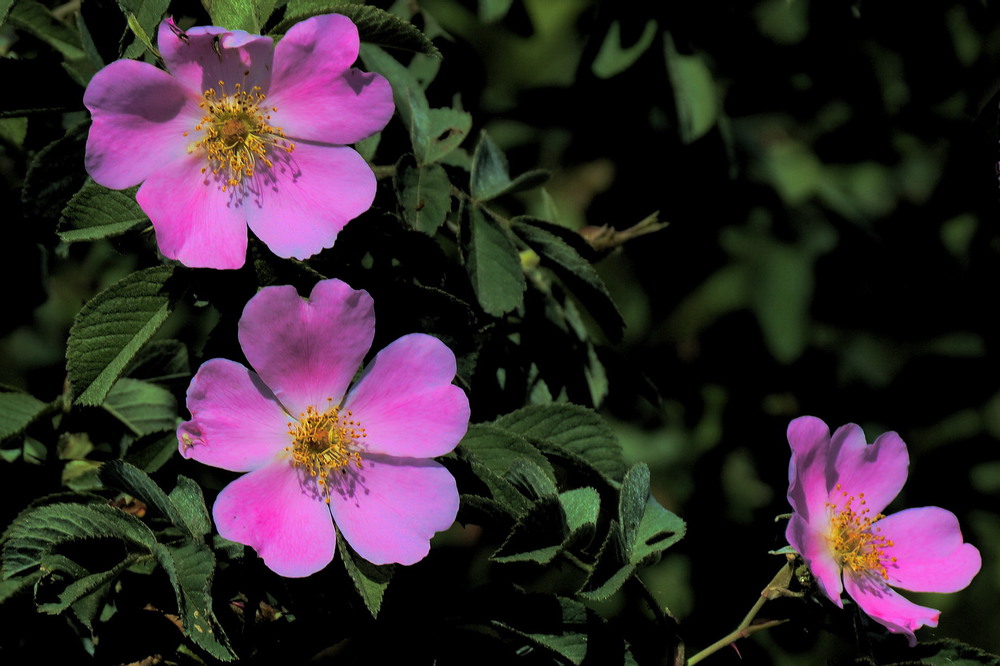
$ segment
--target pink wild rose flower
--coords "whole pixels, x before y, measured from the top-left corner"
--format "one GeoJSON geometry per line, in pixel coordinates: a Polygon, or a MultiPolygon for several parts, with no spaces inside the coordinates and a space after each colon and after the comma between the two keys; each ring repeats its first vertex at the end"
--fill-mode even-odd
{"type": "Polygon", "coordinates": [[[334,557],[337,529],[360,556],[374,564],[412,564],[428,554],[430,537],[452,525],[460,503],[455,481],[446,468],[432,459],[452,451],[467,431],[470,413],[467,395],[452,383],[456,373],[455,354],[439,340],[423,333],[403,336],[380,351],[350,389],[351,381],[370,347],[374,333],[373,302],[369,294],[337,280],[319,281],[306,301],[290,286],[265,287],[248,301],[239,323],[238,338],[252,369],[223,358],[204,362],[187,389],[187,406],[193,417],[178,428],[179,450],[184,457],[243,474],[219,492],[212,511],[220,536],[253,547],[270,569],[283,576],[304,577],[323,569],[334,557]]]}
{"type": "Polygon", "coordinates": [[[792,451],[789,472],[788,500],[795,509],[785,534],[791,546],[803,557],[823,594],[842,609],[841,593],[845,590],[864,612],[892,632],[905,634],[911,646],[916,645],[915,630],[923,626],[936,627],[941,612],[909,602],[890,587],[919,592],[953,592],[965,588],[981,568],[981,554],[972,544],[964,543],[956,515],[939,507],[912,508],[886,516],[881,513],[901,490],[907,477],[909,460],[906,446],[896,432],[886,432],[869,445],[861,428],[853,423],[840,427],[831,437],[829,427],[819,418],[804,416],[791,421],[786,434],[792,451]]]}
{"type": "Polygon", "coordinates": [[[247,247],[247,226],[279,257],[304,259],[332,245],[345,224],[370,208],[375,195],[377,179],[364,159],[348,145],[383,130],[394,110],[391,88],[382,76],[352,68],[360,50],[357,28],[347,17],[331,14],[311,18],[293,26],[275,47],[272,38],[209,26],[180,31],[168,18],[158,28],[158,47],[168,71],[134,60],[117,60],[98,72],[87,87],[83,102],[93,115],[84,164],[95,182],[115,190],[142,184],[135,198],[153,223],[160,252],[188,266],[229,269],[243,266],[247,247]]]}

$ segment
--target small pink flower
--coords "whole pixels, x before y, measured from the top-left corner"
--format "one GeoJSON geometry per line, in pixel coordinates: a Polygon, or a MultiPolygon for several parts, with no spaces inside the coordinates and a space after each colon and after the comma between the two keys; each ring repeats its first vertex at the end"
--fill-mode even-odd
{"type": "Polygon", "coordinates": [[[908,455],[905,444],[895,432],[887,432],[868,445],[862,429],[853,423],[841,427],[831,436],[828,426],[819,418],[804,416],[791,421],[786,435],[792,450],[789,472],[788,499],[795,511],[785,533],[789,542],[803,557],[823,594],[842,609],[841,592],[845,590],[864,612],[893,632],[906,635],[911,646],[916,644],[914,631],[922,626],[937,626],[939,611],[912,603],[894,591],[891,586],[919,592],[955,592],[967,586],[982,567],[979,550],[964,541],[955,515],[938,507],[911,508],[885,517],[881,512],[901,491],[908,473],[908,455]]]}
{"type": "Polygon", "coordinates": [[[341,228],[372,205],[377,180],[364,159],[348,146],[383,129],[394,111],[391,89],[384,77],[351,68],[359,53],[358,28],[346,17],[330,13],[297,23],[275,47],[271,38],[209,26],[180,31],[169,19],[160,24],[157,46],[170,73],[136,60],[118,60],[96,73],[83,97],[93,119],[86,150],[86,169],[97,183],[118,190],[142,183],[136,200],[152,221],[161,253],[190,267],[239,268],[245,262],[248,226],[278,256],[303,259],[332,246],[341,228]]]}
{"type": "Polygon", "coordinates": [[[466,393],[451,383],[457,370],[454,354],[440,340],[425,334],[404,335],[379,352],[351,388],[347,390],[374,337],[374,314],[372,297],[336,279],[318,282],[306,301],[290,286],[266,287],[249,300],[239,323],[239,342],[253,370],[227,359],[211,359],[202,365],[188,388],[187,405],[193,417],[178,428],[179,451],[185,457],[228,470],[246,473],[221,490],[213,507],[214,520],[222,537],[254,548],[273,572],[290,577],[308,576],[329,564],[335,554],[336,526],[358,554],[374,564],[412,564],[428,554],[430,537],[454,523],[460,501],[453,475],[431,458],[451,452],[467,431],[470,412],[466,393]]]}

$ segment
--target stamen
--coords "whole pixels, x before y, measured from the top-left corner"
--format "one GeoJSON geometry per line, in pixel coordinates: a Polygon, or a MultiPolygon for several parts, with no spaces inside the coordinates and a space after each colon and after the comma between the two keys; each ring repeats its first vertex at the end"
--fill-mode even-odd
{"type": "Polygon", "coordinates": [[[357,440],[365,438],[367,434],[359,422],[353,419],[352,411],[341,413],[339,407],[331,406],[322,414],[312,405],[295,421],[288,424],[294,443],[285,449],[291,453],[291,464],[303,470],[315,479],[329,503],[328,477],[334,472],[343,471],[351,465],[362,469],[362,462],[357,440]]]}
{"type": "MultiPolygon", "coordinates": [[[[208,165],[200,170],[203,175],[211,168],[212,174],[224,176],[223,191],[239,185],[245,177],[252,178],[259,163],[273,169],[273,160],[269,157],[273,151],[293,152],[295,145],[286,140],[282,128],[271,125],[267,107],[260,108],[266,97],[258,85],[248,90],[240,83],[234,84],[232,94],[227,94],[225,82],[218,81],[219,90],[212,88],[205,91],[200,107],[205,111],[201,121],[194,129],[205,134],[194,145],[194,149],[201,148],[207,153],[208,165]]],[[[277,107],[271,106],[270,111],[277,111],[277,107]]]]}
{"type": "Polygon", "coordinates": [[[859,575],[873,572],[884,580],[889,580],[886,563],[896,563],[896,557],[886,557],[886,550],[894,546],[892,541],[881,535],[877,522],[885,517],[883,514],[868,515],[872,512],[866,505],[864,493],[859,493],[858,497],[850,496],[837,483],[836,490],[841,493],[842,501],[838,503],[826,502],[832,513],[830,521],[831,527],[829,539],[832,548],[844,568],[848,568],[859,575]]]}

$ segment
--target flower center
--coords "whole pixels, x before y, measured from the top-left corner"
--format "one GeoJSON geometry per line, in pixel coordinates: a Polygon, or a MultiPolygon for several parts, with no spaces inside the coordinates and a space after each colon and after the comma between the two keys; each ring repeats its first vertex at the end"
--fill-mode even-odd
{"type": "Polygon", "coordinates": [[[844,568],[848,568],[858,574],[873,572],[886,581],[888,578],[886,562],[895,563],[896,557],[886,557],[886,550],[895,544],[881,535],[877,522],[886,516],[882,514],[870,515],[870,509],[865,507],[866,501],[863,493],[859,493],[858,497],[850,496],[837,484],[836,489],[842,493],[842,499],[840,503],[827,502],[827,506],[832,510],[830,540],[831,546],[844,568]],[[837,506],[843,507],[838,511],[837,506]]]}
{"type": "Polygon", "coordinates": [[[210,167],[214,175],[222,175],[225,179],[222,190],[239,185],[244,177],[252,178],[260,163],[269,168],[274,167],[270,157],[276,149],[289,153],[294,150],[294,144],[286,141],[283,130],[270,124],[270,112],[277,112],[277,107],[262,108],[265,97],[258,85],[246,91],[240,83],[235,84],[233,94],[227,94],[225,83],[219,80],[219,93],[214,87],[205,91],[203,100],[199,105],[205,113],[195,130],[204,132],[202,138],[195,143],[195,148],[203,148],[207,154],[209,165],[201,170],[204,175],[210,167]]]}
{"type": "Polygon", "coordinates": [[[351,412],[341,413],[339,407],[333,406],[321,413],[314,407],[310,405],[297,421],[289,423],[289,433],[293,438],[293,444],[285,449],[290,452],[292,465],[303,470],[316,480],[320,487],[325,487],[332,472],[342,471],[352,464],[360,469],[362,462],[357,440],[368,436],[358,421],[353,420],[351,412]]]}

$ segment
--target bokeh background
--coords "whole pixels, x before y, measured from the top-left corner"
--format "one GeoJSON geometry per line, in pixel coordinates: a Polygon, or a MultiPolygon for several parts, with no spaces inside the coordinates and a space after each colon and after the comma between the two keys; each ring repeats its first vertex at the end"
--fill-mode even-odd
{"type": "MultiPolygon", "coordinates": [[[[436,87],[461,90],[463,102],[509,152],[515,173],[540,164],[556,173],[548,187],[563,224],[629,227],[656,210],[670,227],[629,243],[598,265],[628,321],[625,343],[615,348],[625,364],[610,363],[606,414],[615,419],[628,456],[651,464],[657,499],[689,521],[688,537],[645,577],[654,592],[683,621],[689,651],[706,645],[736,625],[781,562],[766,551],[782,547],[784,527],[773,519],[788,510],[786,424],[800,414],[818,415],[832,426],[858,422],[872,440],[886,430],[898,430],[911,451],[910,481],[890,510],[937,504],[958,513],[966,538],[982,550],[984,568],[971,587],[956,595],[910,595],[914,600],[943,610],[939,631],[921,630],[920,639],[951,636],[995,652],[1000,651],[1000,514],[1000,392],[996,300],[1000,263],[997,163],[997,94],[1000,78],[1000,8],[980,3],[824,2],[789,0],[747,2],[633,3],[548,0],[480,3],[427,0],[422,3],[455,41],[441,40],[445,63],[436,87]]],[[[832,634],[787,625],[739,645],[745,663],[809,663],[837,650],[832,634]]],[[[734,650],[713,663],[738,663],[734,650]]]]}
{"type": "MultiPolygon", "coordinates": [[[[939,630],[921,630],[920,639],[948,636],[1000,653],[1000,327],[995,312],[1000,273],[1000,209],[996,167],[1000,46],[1000,7],[977,1],[932,3],[784,0],[679,3],[572,0],[414,0],[369,4],[424,7],[428,15],[415,18],[445,54],[440,73],[428,91],[432,106],[450,105],[456,90],[473,117],[508,152],[513,174],[540,166],[554,172],[545,194],[530,193],[520,202],[527,211],[555,210],[564,225],[628,228],[657,210],[668,228],[627,243],[598,264],[629,325],[623,341],[601,350],[606,372],[593,378],[592,392],[615,425],[630,459],[649,463],[657,500],[688,521],[688,536],[644,576],[654,595],[680,619],[690,652],[734,628],[782,562],[768,551],[782,547],[788,455],[784,428],[793,417],[812,413],[832,426],[858,422],[872,440],[887,429],[899,431],[911,453],[910,481],[890,510],[938,504],[958,514],[967,540],[982,549],[984,568],[969,589],[955,595],[908,595],[943,611],[939,630]]],[[[102,243],[69,253],[50,266],[37,246],[52,228],[8,228],[2,269],[9,299],[0,326],[0,381],[50,400],[62,389],[66,331],[82,302],[135,267],[134,260],[102,243]]],[[[743,663],[805,664],[838,651],[833,634],[794,622],[740,643],[743,663]]],[[[20,202],[15,193],[25,165],[19,156],[0,151],[4,209],[52,216],[41,201],[20,202]]],[[[3,121],[1,140],[32,145],[17,122],[3,121]]],[[[198,338],[175,316],[168,335],[198,338]]],[[[738,654],[726,650],[711,663],[738,663],[738,654]]],[[[837,622],[859,622],[849,611],[837,622]]],[[[814,620],[828,617],[817,604],[814,620]]]]}

